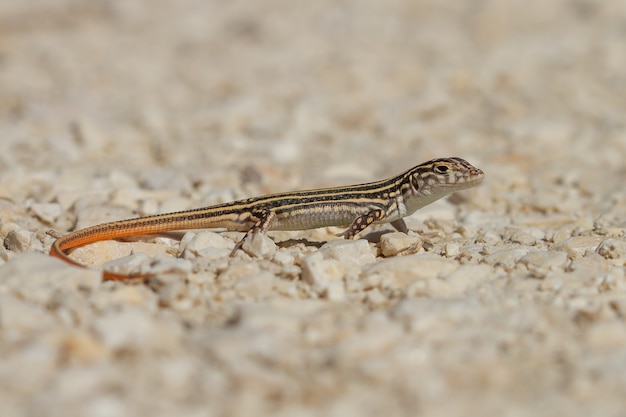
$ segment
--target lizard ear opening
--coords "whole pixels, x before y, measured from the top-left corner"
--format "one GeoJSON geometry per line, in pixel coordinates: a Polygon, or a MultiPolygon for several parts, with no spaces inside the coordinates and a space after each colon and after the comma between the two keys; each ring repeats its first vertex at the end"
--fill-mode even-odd
{"type": "Polygon", "coordinates": [[[420,189],[420,185],[419,183],[418,176],[416,175],[411,175],[410,179],[411,185],[414,189],[416,191],[420,189]]]}

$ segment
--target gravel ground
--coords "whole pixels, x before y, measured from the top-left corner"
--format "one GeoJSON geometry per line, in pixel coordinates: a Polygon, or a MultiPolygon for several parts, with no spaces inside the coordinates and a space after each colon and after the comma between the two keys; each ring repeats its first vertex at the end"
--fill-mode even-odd
{"type": "Polygon", "coordinates": [[[619,416],[626,415],[626,190],[626,3],[620,1],[454,0],[241,1],[179,0],[3,0],[0,4],[0,234],[4,244],[0,251],[0,407],[2,416],[378,416],[384,415],[619,416]],[[46,255],[53,240],[48,230],[60,232],[115,219],[193,208],[265,193],[369,181],[396,174],[432,157],[460,156],[486,171],[486,182],[419,211],[406,221],[412,231],[407,236],[380,225],[353,242],[335,238],[336,227],[303,232],[275,232],[257,242],[249,255],[226,256],[239,234],[198,231],[120,242],[103,242],[76,250],[72,257],[95,267],[155,271],[156,278],[137,283],[102,283],[98,271],[68,266],[46,255]]]}

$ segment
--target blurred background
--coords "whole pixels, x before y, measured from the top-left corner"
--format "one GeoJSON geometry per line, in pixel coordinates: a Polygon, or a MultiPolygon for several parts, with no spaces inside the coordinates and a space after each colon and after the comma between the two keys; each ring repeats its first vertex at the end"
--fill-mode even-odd
{"type": "Polygon", "coordinates": [[[539,172],[597,184],[598,177],[574,170],[582,165],[602,175],[620,170],[625,156],[626,58],[625,38],[626,4],[614,1],[558,0],[548,2],[522,0],[446,1],[374,0],[298,2],[282,0],[245,1],[39,0],[30,1],[4,0],[0,6],[0,160],[3,194],[21,195],[28,191],[12,173],[24,169],[87,179],[96,174],[116,169],[141,177],[154,170],[171,169],[191,178],[232,185],[258,173],[269,189],[373,179],[395,173],[432,157],[458,155],[488,169],[488,179],[496,181],[516,169],[524,176],[539,172]]]}

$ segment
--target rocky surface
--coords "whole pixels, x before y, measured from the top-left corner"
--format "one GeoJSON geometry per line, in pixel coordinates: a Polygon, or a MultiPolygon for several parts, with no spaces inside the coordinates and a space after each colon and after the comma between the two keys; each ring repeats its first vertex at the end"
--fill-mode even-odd
{"type": "Polygon", "coordinates": [[[2,416],[196,416],[378,416],[382,415],[619,416],[626,414],[626,167],[626,7],[620,1],[410,1],[152,1],[4,0],[0,5],[0,311],[0,408],[2,416]],[[228,256],[240,232],[191,231],[119,242],[106,241],[77,249],[71,256],[83,263],[122,272],[152,271],[155,278],[135,283],[101,282],[98,270],[70,267],[46,255],[53,239],[48,230],[63,232],[105,221],[193,208],[266,193],[368,181],[390,176],[435,156],[462,156],[486,172],[484,184],[423,209],[407,220],[408,236],[387,226],[373,227],[353,242],[336,238],[337,228],[275,233],[248,242],[233,258],[228,256]]]}

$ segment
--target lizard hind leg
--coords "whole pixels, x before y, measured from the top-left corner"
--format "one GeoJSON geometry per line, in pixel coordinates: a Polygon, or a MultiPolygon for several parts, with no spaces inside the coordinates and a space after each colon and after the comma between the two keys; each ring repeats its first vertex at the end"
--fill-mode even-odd
{"type": "Polygon", "coordinates": [[[258,218],[257,222],[249,229],[248,229],[243,237],[235,246],[231,252],[232,257],[236,251],[242,248],[244,243],[252,234],[259,233],[264,233],[270,228],[276,217],[276,215],[274,212],[267,210],[268,211],[257,212],[253,213],[256,218],[258,218]]]}
{"type": "Polygon", "coordinates": [[[373,223],[381,221],[385,217],[385,212],[380,209],[376,209],[368,212],[355,218],[347,230],[341,233],[337,234],[337,236],[341,236],[347,239],[352,239],[359,233],[365,229],[373,223]]]}

